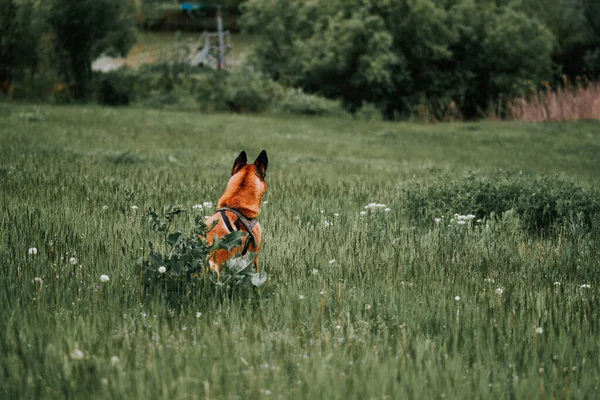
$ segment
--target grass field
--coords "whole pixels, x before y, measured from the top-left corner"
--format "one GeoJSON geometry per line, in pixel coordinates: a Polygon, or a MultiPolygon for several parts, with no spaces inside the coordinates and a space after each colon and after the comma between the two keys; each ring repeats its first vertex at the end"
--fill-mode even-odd
{"type": "MultiPolygon", "coordinates": [[[[491,122],[432,125],[359,121],[348,119],[208,114],[93,107],[58,107],[0,103],[0,365],[0,398],[179,399],[283,398],[469,399],[598,398],[600,383],[600,232],[596,224],[591,230],[574,223],[546,236],[526,233],[515,218],[461,225],[454,223],[417,223],[405,212],[403,190],[410,181],[424,187],[463,180],[467,171],[494,178],[499,170],[538,176],[559,174],[588,188],[600,183],[600,124],[596,121],[555,124],[532,124],[491,122]],[[252,161],[263,147],[269,153],[268,190],[260,219],[265,234],[260,263],[271,279],[252,296],[193,296],[176,307],[160,296],[142,295],[135,259],[147,253],[147,241],[152,238],[145,212],[172,204],[183,204],[189,211],[176,222],[177,227],[189,232],[197,203],[216,202],[225,187],[235,156],[245,148],[252,161]],[[371,202],[384,203],[390,210],[363,208],[371,202]],[[134,193],[128,204],[124,194],[134,193]]],[[[473,210],[454,210],[465,215],[473,210]]]]}

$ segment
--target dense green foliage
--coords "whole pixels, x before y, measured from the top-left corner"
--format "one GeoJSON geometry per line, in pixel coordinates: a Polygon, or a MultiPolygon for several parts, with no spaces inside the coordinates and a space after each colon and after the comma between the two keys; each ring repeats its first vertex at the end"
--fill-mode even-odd
{"type": "Polygon", "coordinates": [[[88,85],[92,78],[91,63],[104,52],[125,55],[135,40],[133,0],[83,0],[74,2],[69,0],[52,0],[50,4],[48,21],[55,38],[55,44],[59,55],[61,71],[68,80],[73,82],[73,96],[77,99],[85,99],[89,94],[88,85]]]}
{"type": "MultiPolygon", "coordinates": [[[[376,104],[388,118],[419,113],[419,108],[425,107],[439,119],[456,108],[465,118],[482,117],[493,103],[502,115],[505,102],[516,97],[526,96],[545,82],[558,81],[560,67],[566,67],[567,55],[561,62],[559,52],[570,53],[571,47],[583,43],[587,46],[585,53],[576,58],[576,62],[586,62],[588,72],[595,66],[598,46],[597,35],[587,26],[579,28],[575,21],[583,22],[586,14],[590,20],[600,17],[591,2],[587,6],[578,3],[588,0],[569,0],[540,11],[532,5],[538,1],[509,2],[492,0],[462,0],[441,2],[433,0],[371,1],[302,1],[276,2],[269,0],[251,0],[243,5],[243,24],[247,30],[259,36],[260,40],[256,48],[255,60],[262,70],[285,84],[302,87],[309,92],[342,99],[350,110],[356,110],[364,101],[376,104]],[[568,33],[558,32],[551,18],[559,18],[568,33]],[[565,42],[557,53],[557,40],[566,36],[565,42]],[[560,63],[553,66],[552,55],[560,63]],[[569,8],[568,13],[562,13],[563,8],[569,8]]],[[[580,68],[579,74],[586,72],[580,68]]]]}
{"type": "Polygon", "coordinates": [[[14,0],[1,0],[0,5],[0,82],[2,91],[7,92],[10,84],[13,80],[23,80],[26,73],[34,74],[37,68],[39,45],[42,29],[34,11],[34,1],[25,0],[18,2],[14,0]]]}
{"type": "Polygon", "coordinates": [[[416,179],[424,190],[434,186],[463,187],[465,169],[493,180],[499,168],[525,171],[521,184],[531,188],[537,181],[526,176],[563,174],[581,186],[600,183],[600,131],[597,121],[560,124],[483,123],[424,125],[358,121],[336,118],[302,118],[206,114],[104,107],[42,106],[0,103],[0,302],[0,399],[54,398],[292,398],[296,399],[405,398],[552,398],[595,398],[598,390],[600,348],[598,312],[600,305],[600,232],[570,223],[543,236],[522,230],[518,217],[489,221],[486,230],[472,225],[417,223],[404,210],[406,180],[416,179]],[[187,233],[196,227],[195,213],[213,214],[214,208],[193,208],[206,201],[216,202],[229,178],[232,161],[242,148],[255,155],[264,147],[270,152],[268,187],[259,219],[265,235],[258,264],[270,277],[262,291],[249,295],[210,292],[169,303],[160,290],[144,290],[135,259],[149,257],[148,240],[157,248],[164,233],[151,231],[147,211],[178,203],[193,211],[176,217],[170,229],[187,233]],[[385,203],[390,210],[363,207],[372,202],[385,203]]]}
{"type": "Polygon", "coordinates": [[[582,228],[590,228],[600,219],[600,191],[578,186],[573,182],[558,178],[543,177],[542,179],[533,179],[522,173],[494,176],[490,178],[474,175],[466,175],[461,181],[455,182],[440,181],[430,186],[424,187],[417,181],[406,186],[404,190],[404,202],[407,212],[414,220],[429,224],[437,218],[446,217],[446,223],[456,214],[472,213],[474,219],[500,218],[507,212],[517,213],[524,228],[533,233],[546,231],[570,224],[582,224],[582,228]]]}

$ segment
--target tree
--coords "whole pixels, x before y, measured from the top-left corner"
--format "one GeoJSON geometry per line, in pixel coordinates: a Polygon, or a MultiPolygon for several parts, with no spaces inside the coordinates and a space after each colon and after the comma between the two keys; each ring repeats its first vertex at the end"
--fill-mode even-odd
{"type": "Polygon", "coordinates": [[[91,62],[105,52],[112,52],[125,56],[134,42],[135,36],[135,11],[133,2],[129,0],[51,0],[48,15],[50,25],[55,37],[55,42],[61,63],[60,67],[66,78],[73,81],[72,95],[77,99],[82,100],[86,98],[91,77],[91,62]]]}
{"type": "Polygon", "coordinates": [[[284,3],[274,0],[250,0],[244,5],[243,26],[259,36],[255,57],[257,64],[265,73],[287,85],[299,86],[308,92],[341,99],[352,112],[364,102],[375,103],[387,118],[409,114],[424,105],[439,118],[455,103],[467,118],[479,117],[491,102],[520,95],[551,77],[553,36],[537,19],[530,17],[506,0],[290,0],[284,3]]]}
{"type": "Polygon", "coordinates": [[[42,29],[39,25],[43,25],[37,20],[32,0],[23,0],[16,2],[13,0],[0,0],[0,84],[3,90],[6,91],[14,79],[21,78],[26,70],[34,73],[36,68],[38,57],[38,45],[40,40],[42,29]]]}

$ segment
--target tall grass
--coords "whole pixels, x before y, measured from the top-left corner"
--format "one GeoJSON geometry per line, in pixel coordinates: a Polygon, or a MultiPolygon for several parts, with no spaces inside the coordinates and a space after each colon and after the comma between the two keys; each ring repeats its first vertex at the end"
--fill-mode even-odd
{"type": "Polygon", "coordinates": [[[501,398],[595,398],[598,390],[599,366],[600,232],[574,220],[543,236],[523,230],[520,215],[463,224],[414,219],[403,210],[405,181],[411,177],[425,188],[447,182],[464,182],[462,171],[470,169],[491,177],[497,169],[509,167],[531,173],[562,173],[584,186],[598,182],[599,131],[594,123],[541,124],[497,123],[431,125],[395,124],[332,118],[295,119],[84,107],[37,107],[0,103],[0,356],[0,398],[203,398],[412,398],[435,399],[501,398]],[[266,286],[251,295],[204,293],[174,305],[157,292],[143,292],[135,259],[146,254],[148,240],[154,240],[145,212],[171,204],[182,204],[190,210],[175,221],[175,226],[189,232],[194,220],[195,204],[217,200],[226,185],[231,165],[240,148],[255,156],[263,147],[269,151],[268,192],[259,218],[265,234],[259,265],[271,277],[266,286]],[[364,208],[371,202],[386,204],[364,208]]]}
{"type": "Polygon", "coordinates": [[[522,98],[509,103],[507,113],[510,119],[519,120],[530,122],[555,121],[580,120],[585,119],[600,119],[600,82],[592,82],[580,83],[576,85],[570,85],[566,83],[555,90],[548,87],[538,92],[529,98],[522,98]]]}

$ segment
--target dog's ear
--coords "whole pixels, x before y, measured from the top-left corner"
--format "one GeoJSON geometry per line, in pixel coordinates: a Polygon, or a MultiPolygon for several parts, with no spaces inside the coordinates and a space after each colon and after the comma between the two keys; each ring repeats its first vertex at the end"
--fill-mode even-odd
{"type": "Polygon", "coordinates": [[[255,161],[254,164],[256,166],[258,174],[264,179],[266,175],[266,172],[268,164],[268,159],[267,154],[265,150],[262,150],[261,152],[255,161]]]}
{"type": "Polygon", "coordinates": [[[247,161],[247,156],[245,151],[242,151],[238,156],[234,162],[234,164],[232,170],[232,175],[233,175],[239,171],[242,167],[246,165],[247,161]]]}

